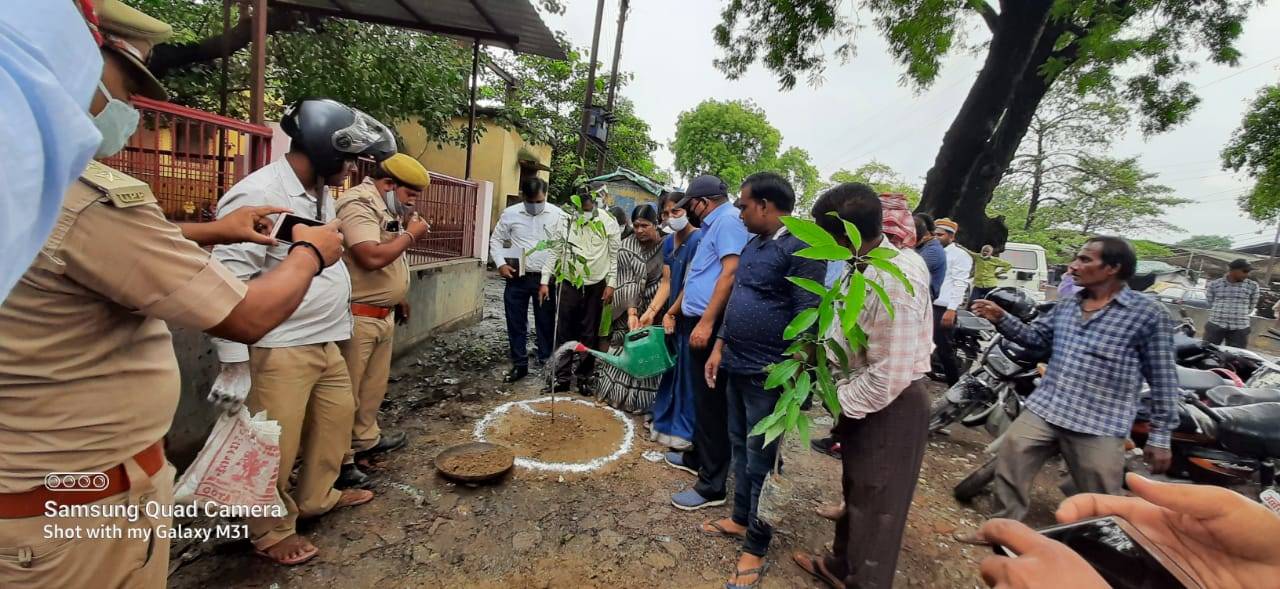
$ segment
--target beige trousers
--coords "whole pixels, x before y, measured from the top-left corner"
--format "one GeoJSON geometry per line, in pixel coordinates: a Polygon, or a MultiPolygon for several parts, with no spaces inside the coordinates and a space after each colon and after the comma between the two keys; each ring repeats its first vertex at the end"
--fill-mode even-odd
{"type": "Polygon", "coordinates": [[[387,392],[393,346],[394,326],[394,314],[382,319],[356,316],[351,339],[341,343],[340,347],[351,379],[355,408],[355,418],[351,433],[350,446],[343,463],[352,463],[356,452],[373,447],[379,440],[381,431],[377,422],[379,408],[387,392]]]}
{"type": "Polygon", "coordinates": [[[174,468],[167,464],[151,478],[131,459],[124,464],[131,481],[139,481],[130,490],[91,504],[108,511],[109,517],[35,517],[20,519],[0,519],[0,588],[86,587],[160,589],[167,585],[170,539],[156,533],[158,528],[172,526],[169,508],[173,503],[174,468]],[[88,538],[91,530],[117,530],[119,537],[88,538]],[[157,517],[148,517],[147,504],[166,506],[165,510],[152,512],[157,517]],[[136,506],[137,519],[123,512],[123,507],[136,506]],[[64,537],[78,530],[80,538],[64,537]]]}
{"type": "Polygon", "coordinates": [[[296,519],[322,515],[333,508],[342,494],[332,486],[338,477],[343,456],[348,447],[354,409],[346,365],[335,342],[283,348],[250,348],[250,365],[252,384],[246,403],[252,414],[266,409],[268,418],[278,421],[281,428],[279,491],[288,513],[282,518],[246,518],[255,548],[265,549],[296,533],[296,519]],[[292,467],[298,457],[302,459],[296,487],[291,489],[290,476],[292,467]]]}
{"type": "Polygon", "coordinates": [[[1055,454],[1060,454],[1066,463],[1075,484],[1081,493],[1121,494],[1124,473],[1124,439],[1119,437],[1083,434],[1052,425],[1025,408],[1011,425],[997,455],[995,494],[1000,509],[994,517],[1022,520],[1029,510],[1031,487],[1036,476],[1046,461],[1055,454]]]}

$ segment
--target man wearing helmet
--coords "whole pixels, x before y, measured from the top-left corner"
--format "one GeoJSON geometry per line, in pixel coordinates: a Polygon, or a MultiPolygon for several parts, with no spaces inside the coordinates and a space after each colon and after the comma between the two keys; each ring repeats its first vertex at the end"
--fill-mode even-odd
{"type": "MultiPolygon", "coordinates": [[[[253,414],[263,410],[281,426],[279,492],[288,512],[285,518],[246,519],[253,543],[261,555],[279,564],[296,565],[315,557],[319,549],[295,532],[298,517],[316,517],[337,508],[364,504],[373,499],[372,491],[354,489],[339,491],[334,486],[349,445],[354,416],[352,384],[338,343],[352,337],[351,280],[346,264],[335,264],[318,275],[293,315],[251,347],[234,342],[215,341],[222,369],[215,384],[215,394],[244,399],[253,414]],[[289,471],[296,458],[302,458],[296,487],[291,489],[289,471]]],[[[335,220],[335,204],[328,187],[342,184],[359,156],[383,160],[395,152],[395,141],[385,127],[362,112],[330,99],[303,99],[287,107],[280,125],[293,142],[285,156],[243,178],[219,200],[219,219],[243,207],[267,205],[290,209],[294,214],[325,222],[335,220]]],[[[248,279],[276,266],[289,249],[286,245],[236,244],[215,247],[213,255],[241,279],[248,279]]]]}
{"type": "MultiPolygon", "coordinates": [[[[208,245],[242,240],[272,241],[252,231],[261,217],[279,209],[252,207],[216,223],[178,227],[167,221],[148,185],[100,163],[92,161],[65,193],[51,236],[0,308],[0,490],[0,587],[164,587],[168,571],[169,537],[156,532],[170,524],[174,471],[165,459],[162,438],[169,429],[179,400],[180,378],[168,322],[241,342],[254,342],[287,318],[302,301],[315,274],[340,258],[341,237],[332,227],[298,228],[289,237],[307,246],[284,252],[272,271],[245,284],[190,240],[208,245]],[[52,528],[67,531],[98,529],[128,530],[127,538],[93,538],[52,533],[52,528]],[[92,475],[55,477],[54,472],[92,475]]],[[[144,67],[148,51],[171,34],[170,26],[114,0],[100,0],[96,5],[76,3],[82,14],[34,3],[4,11],[4,20],[26,21],[13,30],[39,35],[42,30],[60,30],[70,45],[88,38],[101,52],[101,84],[84,100],[101,140],[96,156],[109,157],[122,149],[137,126],[137,113],[127,102],[134,93],[162,99],[165,91],[144,67]]]]}
{"type": "Polygon", "coordinates": [[[379,429],[377,414],[386,392],[392,353],[395,322],[408,323],[409,305],[405,299],[409,286],[408,266],[404,256],[406,250],[429,232],[429,226],[414,210],[415,201],[430,184],[428,172],[415,158],[397,153],[379,164],[362,182],[346,191],[335,205],[347,249],[343,259],[351,276],[353,294],[351,307],[354,323],[352,338],[340,345],[350,375],[356,408],[350,448],[345,458],[337,486],[341,488],[368,485],[367,477],[355,464],[354,457],[395,450],[405,443],[406,437],[403,431],[390,432],[379,429]]]}

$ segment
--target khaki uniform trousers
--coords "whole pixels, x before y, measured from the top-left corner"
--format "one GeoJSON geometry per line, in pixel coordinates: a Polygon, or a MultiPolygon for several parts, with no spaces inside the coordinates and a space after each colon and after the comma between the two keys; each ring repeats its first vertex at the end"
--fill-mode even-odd
{"type": "Polygon", "coordinates": [[[1031,488],[1035,478],[1047,460],[1055,454],[1060,454],[1066,463],[1078,491],[1084,493],[1121,494],[1124,472],[1124,439],[1119,437],[1078,433],[1051,424],[1025,408],[1011,425],[997,454],[995,485],[995,496],[1000,510],[993,516],[1021,520],[1025,517],[1029,509],[1031,488]]]}
{"type": "Polygon", "coordinates": [[[343,463],[352,464],[355,452],[369,449],[379,441],[381,431],[377,421],[379,408],[386,395],[392,357],[394,329],[394,314],[382,319],[360,316],[355,316],[352,338],[339,344],[351,379],[355,408],[355,418],[351,433],[350,446],[343,463]]]}
{"type": "Polygon", "coordinates": [[[297,519],[318,516],[330,511],[342,496],[333,486],[339,474],[342,458],[347,449],[354,411],[347,369],[336,343],[323,343],[283,348],[250,347],[250,365],[252,385],[245,404],[253,414],[266,409],[268,418],[280,422],[280,470],[277,488],[288,513],[282,518],[246,518],[255,548],[263,550],[295,534],[297,519]],[[296,487],[291,490],[290,475],[295,460],[300,457],[301,461],[296,487]]]}
{"type": "Polygon", "coordinates": [[[157,528],[170,527],[175,469],[168,463],[150,478],[132,458],[124,463],[131,485],[131,490],[91,503],[109,511],[111,517],[37,517],[0,520],[0,588],[86,587],[160,589],[167,585],[170,541],[167,537],[157,537],[157,528]],[[87,538],[87,532],[99,529],[119,529],[119,538],[87,538]],[[49,534],[54,526],[64,531],[80,530],[80,538],[56,538],[49,534]],[[121,512],[129,505],[136,506],[137,519],[130,522],[130,516],[121,512]],[[151,510],[155,517],[148,516],[148,504],[151,510]]]}

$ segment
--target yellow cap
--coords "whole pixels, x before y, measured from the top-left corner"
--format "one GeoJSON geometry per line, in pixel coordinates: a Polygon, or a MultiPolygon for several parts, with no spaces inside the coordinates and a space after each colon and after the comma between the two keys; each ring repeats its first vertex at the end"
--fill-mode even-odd
{"type": "Polygon", "coordinates": [[[95,10],[99,21],[98,28],[103,37],[103,47],[123,57],[132,68],[133,77],[138,83],[142,95],[159,100],[166,100],[167,94],[163,87],[146,65],[153,46],[164,42],[172,36],[173,30],[170,25],[125,4],[120,0],[98,0],[95,10]]]}
{"type": "Polygon", "coordinates": [[[949,218],[944,218],[936,221],[935,224],[936,227],[947,231],[954,234],[958,231],[958,224],[949,218]]]}
{"type": "Polygon", "coordinates": [[[418,160],[402,153],[396,153],[379,164],[382,169],[400,183],[414,188],[418,190],[424,190],[430,185],[430,178],[427,171],[418,160]]]}

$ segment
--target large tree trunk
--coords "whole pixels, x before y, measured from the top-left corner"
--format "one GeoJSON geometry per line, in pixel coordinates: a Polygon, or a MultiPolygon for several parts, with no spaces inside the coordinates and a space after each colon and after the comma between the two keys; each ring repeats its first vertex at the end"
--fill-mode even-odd
{"type": "MultiPolygon", "coordinates": [[[[223,34],[218,34],[195,41],[179,43],[163,43],[154,48],[148,65],[150,70],[159,78],[163,78],[167,74],[196,64],[212,62],[223,55],[223,34]]],[[[267,34],[296,30],[307,24],[315,25],[322,21],[323,17],[308,16],[299,12],[276,8],[272,8],[267,11],[267,34]]],[[[226,31],[227,53],[232,54],[247,46],[252,40],[251,21],[246,10],[241,9],[239,21],[226,31]]]]}
{"type": "Polygon", "coordinates": [[[1045,26],[1024,73],[1017,81],[1007,108],[989,142],[984,145],[967,176],[954,208],[957,223],[970,230],[960,232],[957,237],[965,247],[976,250],[985,244],[1003,245],[1009,232],[1001,219],[988,219],[985,213],[994,191],[1015,156],[1041,102],[1054,80],[1041,75],[1039,68],[1052,57],[1066,60],[1068,65],[1075,55],[1075,45],[1068,46],[1064,51],[1054,54],[1055,46],[1066,30],[1059,22],[1045,26]]]}
{"type": "Polygon", "coordinates": [[[1021,0],[1004,4],[1004,11],[999,15],[985,61],[958,114],[945,134],[933,167],[927,174],[921,201],[916,210],[940,217],[952,215],[967,177],[978,156],[996,128],[1012,97],[1015,85],[1026,69],[1048,19],[1053,0],[1021,0]]]}

